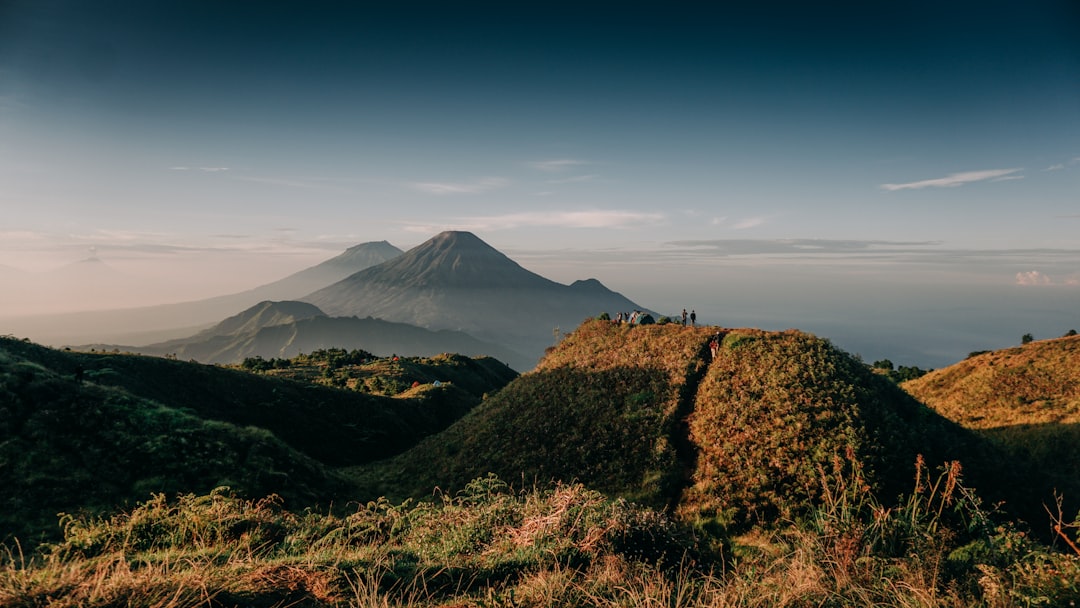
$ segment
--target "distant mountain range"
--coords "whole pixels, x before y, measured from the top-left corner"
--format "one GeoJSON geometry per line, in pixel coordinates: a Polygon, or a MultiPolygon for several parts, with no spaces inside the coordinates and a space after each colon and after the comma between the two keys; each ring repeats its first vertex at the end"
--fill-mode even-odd
{"type": "Polygon", "coordinates": [[[570,285],[560,284],[529,271],[469,232],[448,231],[440,234],[394,259],[361,271],[300,299],[314,304],[330,315],[368,315],[386,320],[408,323],[431,329],[447,329],[464,331],[480,339],[503,345],[537,359],[556,340],[555,331],[570,331],[586,319],[606,311],[613,316],[618,312],[642,309],[640,305],[605,287],[595,279],[577,281],[570,285]]]}

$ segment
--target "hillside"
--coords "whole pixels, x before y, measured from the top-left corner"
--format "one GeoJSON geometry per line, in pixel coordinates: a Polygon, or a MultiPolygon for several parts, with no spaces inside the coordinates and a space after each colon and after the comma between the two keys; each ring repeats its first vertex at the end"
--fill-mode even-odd
{"type": "Polygon", "coordinates": [[[1080,480],[1076,473],[1080,468],[1080,335],[1037,341],[1021,346],[980,354],[903,384],[903,389],[944,416],[968,428],[973,429],[1002,447],[1015,459],[1031,463],[1048,480],[1045,484],[1063,494],[1067,510],[1080,510],[1080,480]]]}
{"type": "Polygon", "coordinates": [[[527,270],[471,233],[465,232],[444,232],[395,259],[359,272],[339,282],[301,298],[333,316],[368,316],[435,329],[459,330],[530,357],[529,369],[552,342],[553,328],[567,330],[602,312],[630,311],[643,308],[594,280],[576,282],[569,286],[554,282],[527,270]]]}
{"type": "MultiPolygon", "coordinates": [[[[1020,500],[1007,487],[1027,472],[1021,463],[1009,465],[991,445],[934,413],[827,341],[795,331],[773,333],[754,330],[725,330],[718,358],[711,362],[708,344],[717,328],[688,328],[677,325],[633,327],[592,320],[577,328],[531,372],[523,375],[452,426],[393,459],[351,470],[370,491],[399,497],[428,494],[433,487],[454,488],[490,471],[506,479],[577,480],[594,489],[676,511],[689,520],[741,525],[802,513],[819,498],[822,484],[856,468],[885,501],[911,487],[918,453],[932,468],[952,459],[962,460],[966,477],[990,496],[1020,500]]],[[[1028,517],[1032,505],[1016,505],[1028,517]]]]}
{"type": "Polygon", "coordinates": [[[427,362],[430,374],[444,368],[464,385],[421,386],[397,398],[334,389],[227,369],[153,357],[64,352],[5,337],[0,344],[0,474],[13,492],[5,492],[0,507],[0,535],[34,533],[55,527],[54,514],[61,510],[102,509],[146,498],[150,492],[204,492],[224,484],[253,497],[277,492],[297,507],[357,496],[329,467],[358,464],[394,455],[453,422],[480,401],[484,393],[495,392],[514,374],[497,375],[484,362],[474,366],[450,359],[427,362]]]}
{"type": "Polygon", "coordinates": [[[1055,339],[1036,341],[1023,346],[983,353],[903,384],[905,390],[943,415],[967,427],[985,429],[1023,424],[1080,424],[1080,335],[1055,339]]]}

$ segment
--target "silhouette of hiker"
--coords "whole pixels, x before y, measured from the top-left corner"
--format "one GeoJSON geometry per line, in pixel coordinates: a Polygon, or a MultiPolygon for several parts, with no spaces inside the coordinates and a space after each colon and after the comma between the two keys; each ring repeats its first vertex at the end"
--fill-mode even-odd
{"type": "Polygon", "coordinates": [[[692,309],[690,315],[691,326],[696,326],[696,313],[697,312],[692,309]]]}
{"type": "Polygon", "coordinates": [[[74,381],[78,384],[83,384],[84,375],[85,371],[82,365],[78,365],[75,370],[74,377],[74,381]]]}
{"type": "Polygon", "coordinates": [[[686,326],[687,322],[687,312],[685,308],[684,308],[681,315],[682,323],[683,326],[686,326]]]}

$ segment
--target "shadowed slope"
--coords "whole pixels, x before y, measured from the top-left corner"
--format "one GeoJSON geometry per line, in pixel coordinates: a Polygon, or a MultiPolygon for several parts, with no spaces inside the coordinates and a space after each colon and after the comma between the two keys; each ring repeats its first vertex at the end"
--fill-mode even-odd
{"type": "Polygon", "coordinates": [[[700,355],[709,333],[688,328],[616,325],[599,321],[585,323],[570,335],[531,372],[520,377],[446,431],[419,444],[416,448],[367,472],[373,492],[395,496],[428,494],[432,487],[455,488],[491,470],[506,479],[576,479],[599,490],[659,506],[667,505],[670,496],[678,492],[682,476],[678,453],[672,441],[687,381],[704,365],[700,355]]]}

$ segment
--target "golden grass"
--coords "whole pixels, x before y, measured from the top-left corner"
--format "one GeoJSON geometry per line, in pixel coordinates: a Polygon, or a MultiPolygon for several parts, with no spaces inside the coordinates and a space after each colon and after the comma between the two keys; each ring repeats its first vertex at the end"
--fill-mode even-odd
{"type": "Polygon", "coordinates": [[[920,378],[903,383],[902,388],[946,417],[968,428],[985,429],[1009,426],[1037,424],[1080,424],[1080,335],[1032,342],[1026,345],[977,355],[948,367],[931,372],[920,378]]]}

